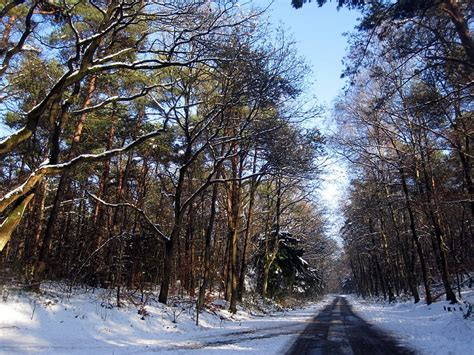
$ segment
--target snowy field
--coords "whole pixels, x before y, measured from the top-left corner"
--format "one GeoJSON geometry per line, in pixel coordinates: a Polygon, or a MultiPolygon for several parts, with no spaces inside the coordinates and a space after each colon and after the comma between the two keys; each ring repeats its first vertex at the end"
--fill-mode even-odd
{"type": "MultiPolygon", "coordinates": [[[[411,302],[401,302],[393,304],[368,302],[352,296],[346,296],[354,311],[367,321],[387,331],[398,339],[401,344],[406,345],[423,354],[456,355],[474,355],[474,314],[468,319],[463,319],[463,314],[466,310],[465,305],[456,305],[454,312],[452,305],[444,301],[436,302],[428,306],[421,301],[416,305],[411,302]],[[451,307],[451,312],[448,312],[447,307],[451,307]]],[[[474,291],[463,292],[463,299],[474,303],[474,291]]]]}
{"type": "Polygon", "coordinates": [[[144,311],[139,314],[136,306],[130,304],[120,308],[112,307],[105,298],[105,291],[77,294],[69,298],[60,293],[51,290],[35,301],[29,294],[9,295],[0,301],[0,354],[20,353],[63,354],[123,354],[168,352],[173,353],[223,354],[244,353],[275,354],[284,352],[317,311],[332,300],[331,296],[304,309],[264,314],[241,309],[232,317],[226,310],[226,304],[221,301],[215,301],[211,311],[200,313],[199,326],[195,325],[194,307],[189,303],[181,303],[175,307],[162,305],[149,299],[144,311]]]}

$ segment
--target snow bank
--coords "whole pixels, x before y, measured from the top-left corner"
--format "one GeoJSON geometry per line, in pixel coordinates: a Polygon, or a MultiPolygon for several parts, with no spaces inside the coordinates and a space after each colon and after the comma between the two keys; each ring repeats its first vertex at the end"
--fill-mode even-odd
{"type": "Polygon", "coordinates": [[[176,300],[173,305],[165,306],[150,298],[144,308],[138,307],[123,299],[124,306],[120,308],[112,307],[109,300],[114,300],[104,289],[70,296],[52,289],[40,296],[24,293],[14,293],[0,300],[0,354],[25,353],[60,354],[110,354],[151,353],[170,351],[174,353],[187,352],[210,354],[253,352],[261,354],[273,354],[285,351],[290,344],[307,323],[330,299],[303,309],[281,312],[269,315],[258,315],[241,308],[235,316],[227,312],[225,303],[215,302],[209,310],[199,314],[199,326],[195,325],[195,306],[190,302],[176,300]]]}
{"type": "MultiPolygon", "coordinates": [[[[474,354],[474,316],[464,320],[462,305],[456,305],[453,312],[453,306],[444,301],[436,302],[428,306],[422,303],[414,304],[410,302],[403,302],[394,304],[369,302],[352,296],[346,296],[352,305],[355,312],[371,323],[384,329],[398,338],[401,344],[405,344],[425,354],[467,354],[474,354]],[[451,312],[447,312],[447,307],[451,307],[451,312]]],[[[463,299],[474,303],[474,291],[463,292],[463,299]]]]}

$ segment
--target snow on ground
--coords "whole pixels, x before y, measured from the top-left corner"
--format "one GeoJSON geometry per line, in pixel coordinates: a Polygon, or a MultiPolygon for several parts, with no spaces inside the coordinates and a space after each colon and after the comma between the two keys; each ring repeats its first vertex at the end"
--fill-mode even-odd
{"type": "MultiPolygon", "coordinates": [[[[51,286],[39,296],[23,292],[7,291],[0,300],[0,354],[24,353],[59,354],[117,354],[152,353],[235,354],[249,353],[272,354],[285,352],[314,315],[333,300],[332,296],[302,309],[265,313],[255,308],[240,308],[236,315],[232,315],[226,310],[228,305],[223,301],[216,300],[199,318],[199,326],[195,326],[195,309],[192,302],[183,300],[172,300],[168,306],[157,303],[150,294],[145,307],[140,306],[140,295],[124,297],[122,301],[125,305],[119,309],[110,303],[115,301],[114,295],[105,290],[85,291],[77,290],[71,295],[51,286]]],[[[458,304],[455,311],[449,312],[443,307],[454,307],[446,302],[437,302],[429,306],[421,303],[400,302],[394,304],[369,302],[352,296],[346,296],[356,312],[369,322],[384,329],[398,338],[402,345],[407,345],[425,354],[474,354],[474,318],[464,319],[458,304]]],[[[474,291],[464,292],[463,299],[474,303],[474,291]]]]}
{"type": "MultiPolygon", "coordinates": [[[[455,311],[448,312],[446,307],[454,308],[447,301],[438,301],[428,306],[421,302],[417,304],[410,302],[400,302],[395,304],[370,302],[351,296],[346,296],[354,311],[367,321],[385,330],[399,339],[402,345],[407,345],[423,354],[461,355],[474,354],[474,315],[465,320],[462,313],[466,311],[466,305],[455,305],[455,311]]],[[[463,299],[474,305],[474,290],[462,293],[463,299]]]]}
{"type": "Polygon", "coordinates": [[[310,319],[325,305],[331,302],[331,297],[302,309],[266,314],[258,314],[241,308],[235,316],[226,311],[226,304],[219,300],[213,304],[211,310],[201,313],[199,320],[199,326],[195,326],[195,309],[191,302],[182,302],[173,306],[164,306],[150,299],[144,311],[138,314],[137,307],[130,303],[126,306],[120,308],[114,307],[109,303],[115,299],[104,290],[97,290],[93,293],[76,293],[70,297],[52,288],[39,297],[26,293],[13,292],[0,299],[0,354],[25,353],[60,354],[122,354],[168,352],[176,353],[191,352],[199,354],[239,354],[246,352],[264,354],[273,354],[285,351],[310,319]]]}

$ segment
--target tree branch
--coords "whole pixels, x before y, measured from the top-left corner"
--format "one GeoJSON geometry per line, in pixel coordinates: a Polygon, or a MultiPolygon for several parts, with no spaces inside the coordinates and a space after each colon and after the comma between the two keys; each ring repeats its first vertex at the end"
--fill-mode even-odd
{"type": "Polygon", "coordinates": [[[97,196],[89,192],[87,192],[88,195],[97,201],[105,206],[110,207],[116,208],[119,207],[126,207],[131,208],[139,213],[145,220],[162,239],[166,242],[168,242],[170,238],[167,236],[162,232],[157,224],[153,223],[144,211],[135,205],[127,202],[121,203],[109,203],[105,201],[97,196]]]}

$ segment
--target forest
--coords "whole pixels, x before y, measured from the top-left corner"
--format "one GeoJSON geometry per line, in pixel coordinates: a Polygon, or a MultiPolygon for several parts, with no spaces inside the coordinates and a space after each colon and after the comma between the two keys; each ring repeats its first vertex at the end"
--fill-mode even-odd
{"type": "Polygon", "coordinates": [[[283,31],[271,29],[260,12],[242,8],[235,1],[25,1],[3,2],[2,29],[1,103],[5,137],[0,144],[1,195],[0,260],[3,281],[15,279],[31,290],[38,290],[45,279],[117,290],[117,304],[122,289],[159,290],[159,301],[166,304],[170,295],[187,295],[196,299],[200,308],[206,301],[206,293],[217,293],[229,301],[233,312],[246,289],[264,297],[309,296],[321,293],[325,283],[323,275],[335,253],[335,242],[324,234],[324,215],[312,198],[324,153],[324,136],[305,122],[319,114],[319,107],[301,102],[308,69],[283,31]]]}
{"type": "Polygon", "coordinates": [[[346,260],[352,270],[345,286],[365,296],[376,295],[392,300],[401,295],[410,295],[416,304],[422,297],[428,305],[441,297],[455,304],[460,299],[462,289],[473,285],[472,271],[474,267],[474,194],[472,160],[473,129],[474,47],[472,32],[473,6],[469,1],[409,1],[364,3],[359,1],[350,1],[342,5],[362,8],[363,18],[360,22],[357,34],[351,37],[346,74],[352,82],[344,96],[339,98],[334,108],[334,116],[338,123],[337,148],[350,162],[352,169],[352,179],[347,202],[343,208],[345,222],[341,232],[346,260]]]}
{"type": "MultiPolygon", "coordinates": [[[[41,282],[50,281],[115,290],[117,307],[124,290],[154,290],[163,304],[176,295],[191,297],[201,309],[213,294],[228,300],[231,313],[248,294],[277,300],[313,298],[329,291],[355,292],[363,296],[382,296],[389,300],[409,294],[416,304],[423,298],[429,304],[441,296],[456,303],[463,287],[472,285],[474,264],[474,190],[472,172],[474,45],[472,33],[472,7],[469,1],[337,1],[338,5],[361,13],[356,31],[350,34],[344,76],[349,84],[331,109],[337,132],[323,136],[317,122],[323,110],[306,96],[309,67],[298,53],[290,35],[270,24],[264,11],[244,6],[233,0],[204,1],[128,0],[1,0],[0,5],[0,283],[17,282],[30,291],[40,291],[41,282]],[[340,244],[329,235],[325,207],[316,193],[329,154],[344,156],[352,180],[341,208],[344,224],[340,231],[340,244]]],[[[311,11],[306,1],[291,1],[298,11],[311,11]]]]}

